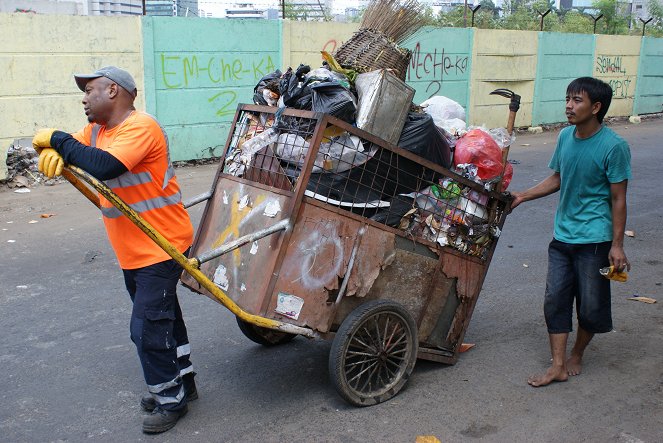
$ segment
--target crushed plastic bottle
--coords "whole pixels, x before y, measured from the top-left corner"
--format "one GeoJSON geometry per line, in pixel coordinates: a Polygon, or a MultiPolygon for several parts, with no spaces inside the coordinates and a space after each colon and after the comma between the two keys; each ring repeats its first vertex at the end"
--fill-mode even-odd
{"type": "Polygon", "coordinates": [[[628,278],[628,274],[624,271],[619,271],[615,270],[614,266],[610,266],[599,269],[599,273],[608,279],[620,282],[626,282],[628,278]]]}

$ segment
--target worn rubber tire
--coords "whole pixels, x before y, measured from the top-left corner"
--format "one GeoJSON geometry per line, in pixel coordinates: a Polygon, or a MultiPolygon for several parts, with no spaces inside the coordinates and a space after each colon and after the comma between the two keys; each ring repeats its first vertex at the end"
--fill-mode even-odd
{"type": "Polygon", "coordinates": [[[297,335],[277,331],[267,328],[263,328],[244,321],[237,317],[236,316],[237,323],[240,329],[245,336],[254,342],[262,345],[268,347],[274,346],[286,343],[292,340],[297,335]]]}
{"type": "Polygon", "coordinates": [[[406,384],[415,366],[418,347],[417,327],[410,313],[401,305],[393,301],[378,300],[365,303],[351,312],[342,323],[333,341],[329,357],[329,371],[331,380],[339,395],[352,405],[359,406],[368,406],[383,402],[395,396],[406,384]]]}

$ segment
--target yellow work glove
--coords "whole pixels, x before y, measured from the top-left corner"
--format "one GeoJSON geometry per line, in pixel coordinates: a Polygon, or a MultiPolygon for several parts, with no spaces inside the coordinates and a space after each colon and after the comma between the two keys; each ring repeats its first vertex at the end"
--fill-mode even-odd
{"type": "Polygon", "coordinates": [[[55,149],[49,148],[45,148],[40,151],[39,157],[38,170],[49,178],[53,178],[61,175],[64,165],[64,161],[62,157],[55,149]]]}
{"type": "Polygon", "coordinates": [[[45,128],[47,129],[42,129],[38,131],[34,136],[32,142],[33,147],[37,153],[41,153],[42,149],[51,147],[50,141],[53,133],[57,130],[53,128],[45,128]]]}

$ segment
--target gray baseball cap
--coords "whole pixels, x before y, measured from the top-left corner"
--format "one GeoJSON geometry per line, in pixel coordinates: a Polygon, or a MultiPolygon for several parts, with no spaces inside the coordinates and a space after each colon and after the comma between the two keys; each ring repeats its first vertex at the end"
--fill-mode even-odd
{"type": "Polygon", "coordinates": [[[113,81],[127,91],[134,97],[137,95],[137,91],[135,82],[131,74],[124,70],[114,66],[108,66],[99,69],[91,74],[73,74],[77,85],[81,91],[85,91],[86,84],[92,79],[103,77],[105,77],[113,81]]]}

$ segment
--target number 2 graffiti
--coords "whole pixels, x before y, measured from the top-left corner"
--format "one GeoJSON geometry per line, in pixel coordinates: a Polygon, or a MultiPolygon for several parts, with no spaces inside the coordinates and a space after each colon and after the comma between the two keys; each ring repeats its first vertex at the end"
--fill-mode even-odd
{"type": "Polygon", "coordinates": [[[221,106],[221,107],[217,109],[216,114],[219,117],[223,117],[231,115],[234,115],[235,111],[233,105],[237,99],[237,93],[233,91],[222,91],[209,98],[207,101],[211,103],[216,102],[216,105],[221,106]]]}

